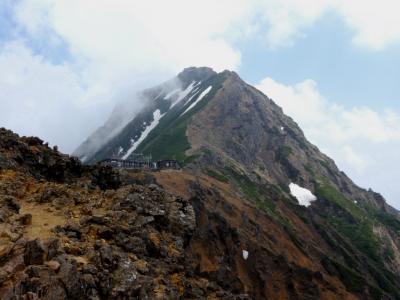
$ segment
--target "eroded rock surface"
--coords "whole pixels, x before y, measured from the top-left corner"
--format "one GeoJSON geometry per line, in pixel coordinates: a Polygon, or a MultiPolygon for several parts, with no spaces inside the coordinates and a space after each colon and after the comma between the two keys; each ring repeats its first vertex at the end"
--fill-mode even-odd
{"type": "Polygon", "coordinates": [[[98,167],[85,167],[66,156],[62,156],[36,139],[20,138],[8,131],[0,130],[0,140],[2,163],[0,173],[0,299],[180,299],[197,299],[205,296],[226,299],[246,299],[246,295],[236,294],[196,271],[188,250],[196,228],[196,220],[194,208],[187,199],[171,195],[155,184],[140,183],[140,176],[135,179],[136,184],[121,185],[118,174],[111,170],[98,167]],[[49,154],[48,160],[55,162],[48,164],[41,161],[44,152],[49,154]],[[49,169],[58,169],[56,176],[49,169]],[[59,167],[59,159],[63,162],[59,167]]]}

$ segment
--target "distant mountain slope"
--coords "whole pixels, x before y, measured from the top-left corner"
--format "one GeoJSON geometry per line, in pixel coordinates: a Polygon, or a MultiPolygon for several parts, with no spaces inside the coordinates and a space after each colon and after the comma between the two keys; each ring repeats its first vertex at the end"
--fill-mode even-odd
{"type": "Polygon", "coordinates": [[[166,121],[162,120],[161,126],[158,126],[161,119],[165,119],[174,120],[178,111],[183,115],[188,115],[198,97],[207,87],[207,80],[217,74],[212,69],[206,68],[187,68],[176,77],[163,84],[139,93],[136,97],[140,97],[145,104],[143,110],[138,113],[132,112],[131,108],[124,105],[120,105],[116,107],[108,121],[83,143],[73,154],[78,157],[83,161],[89,163],[97,161],[105,158],[116,157],[127,159],[147,138],[150,132],[157,127],[164,127],[166,121]],[[185,114],[183,108],[188,110],[185,114]]]}
{"type": "MultiPolygon", "coordinates": [[[[203,205],[219,216],[223,216],[228,224],[239,230],[238,236],[249,240],[249,235],[240,232],[237,221],[262,222],[271,221],[282,230],[301,252],[324,274],[341,282],[348,292],[360,298],[385,299],[400,299],[400,225],[399,212],[387,204],[382,196],[372,191],[360,188],[338,169],[333,160],[321,153],[317,147],[308,142],[299,126],[289,117],[268,97],[242,80],[236,73],[228,71],[217,73],[207,68],[187,68],[176,77],[181,83],[180,88],[156,88],[148,90],[148,105],[117,134],[94,153],[80,153],[91,163],[109,157],[128,159],[133,152],[151,154],[155,159],[172,158],[179,160],[184,167],[184,172],[199,181],[205,176],[212,179],[211,188],[204,188],[208,183],[197,185],[193,182],[183,188],[172,181],[163,181],[167,188],[194,191],[193,201],[205,198],[203,205]],[[263,215],[240,215],[236,197],[245,203],[252,203],[263,215]],[[227,184],[233,194],[226,194],[217,182],[227,184]],[[225,210],[232,209],[233,218],[225,210]]],[[[288,253],[271,245],[267,250],[280,255],[288,259],[288,253]]],[[[269,236],[265,231],[261,236],[271,242],[279,237],[274,233],[269,236]]],[[[271,295],[271,289],[264,293],[257,290],[258,295],[271,295]]],[[[256,276],[260,281],[265,275],[265,270],[256,276]]],[[[255,244],[258,250],[265,254],[261,244],[255,244]]],[[[310,271],[315,269],[302,263],[302,267],[310,271]]],[[[176,173],[176,180],[185,175],[176,173]]],[[[319,298],[316,294],[309,299],[319,298]]],[[[209,247],[199,242],[204,248],[209,247]]]]}

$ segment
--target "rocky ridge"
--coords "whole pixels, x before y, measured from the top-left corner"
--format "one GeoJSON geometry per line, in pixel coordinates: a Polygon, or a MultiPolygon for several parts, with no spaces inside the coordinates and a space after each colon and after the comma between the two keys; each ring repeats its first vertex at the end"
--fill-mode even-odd
{"type": "Polygon", "coordinates": [[[193,206],[185,199],[169,194],[157,185],[149,183],[147,175],[139,174],[124,182],[125,175],[99,167],[83,167],[77,160],[61,154],[55,149],[50,149],[37,138],[21,138],[9,131],[0,129],[0,275],[0,299],[9,299],[197,299],[205,295],[219,299],[246,299],[246,295],[239,295],[225,289],[215,281],[198,273],[192,265],[192,257],[187,253],[191,238],[195,235],[196,221],[193,206]]]}
{"type": "Polygon", "coordinates": [[[184,167],[184,171],[152,174],[163,187],[179,196],[188,198],[195,208],[197,220],[197,232],[202,232],[201,238],[191,240],[198,246],[190,249],[197,255],[198,268],[212,276],[220,274],[229,287],[244,291],[256,299],[278,298],[330,299],[334,298],[397,299],[400,276],[400,223],[399,212],[390,206],[380,194],[359,187],[339,169],[333,161],[307,140],[299,126],[278,107],[270,98],[246,83],[236,73],[229,71],[215,73],[206,68],[187,68],[177,76],[183,85],[177,91],[150,89],[149,104],[115,138],[92,157],[92,162],[111,156],[129,157],[127,150],[134,146],[134,151],[153,155],[155,159],[172,158],[179,160],[184,167]],[[312,196],[311,200],[303,202],[293,193],[293,187],[312,196]],[[219,251],[214,254],[204,239],[217,243],[219,251]],[[227,227],[235,232],[229,241],[225,239],[227,227]],[[257,268],[257,273],[248,265],[248,261],[266,268],[257,268]],[[241,251],[250,252],[244,265],[241,251]],[[306,281],[294,274],[311,274],[306,281]],[[208,237],[210,224],[216,224],[208,237]],[[219,234],[221,225],[225,234],[219,234]],[[231,277],[226,274],[228,265],[231,277]]]}
{"type": "Polygon", "coordinates": [[[379,194],[358,187],[325,155],[307,141],[300,128],[268,97],[242,81],[236,73],[228,71],[216,73],[207,68],[188,68],[178,75],[180,88],[170,82],[145,92],[150,103],[116,135],[93,153],[89,153],[91,163],[110,156],[129,157],[130,149],[152,155],[155,159],[174,158],[182,163],[184,169],[155,172],[127,172],[94,165],[88,166],[48,148],[37,138],[21,138],[6,130],[0,131],[0,174],[3,227],[1,269],[3,273],[0,292],[9,297],[46,297],[76,299],[83,297],[95,299],[322,299],[399,299],[400,265],[400,221],[397,210],[389,206],[379,194]],[[292,190],[293,185],[308,196],[306,202],[292,190]],[[78,282],[67,273],[60,270],[72,270],[78,273],[78,282]],[[57,240],[56,257],[53,250],[53,240],[57,240]]]}

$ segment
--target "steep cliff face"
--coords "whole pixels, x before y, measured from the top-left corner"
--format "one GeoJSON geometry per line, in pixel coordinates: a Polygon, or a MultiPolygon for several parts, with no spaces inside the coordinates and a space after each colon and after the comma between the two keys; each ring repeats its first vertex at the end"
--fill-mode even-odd
{"type": "MultiPolygon", "coordinates": [[[[291,181],[311,189],[314,193],[317,186],[327,184],[333,185],[345,195],[356,201],[364,202],[394,212],[391,208],[386,205],[382,198],[375,194],[358,188],[344,173],[340,172],[333,160],[322,153],[313,145],[307,141],[302,131],[292,119],[283,114],[282,110],[270,99],[254,88],[242,81],[235,73],[226,71],[224,75],[226,79],[221,87],[206,107],[194,116],[187,129],[187,136],[192,148],[187,152],[192,155],[203,153],[206,148],[214,154],[211,159],[221,160],[221,167],[228,167],[230,161],[255,179],[259,176],[271,183],[288,186],[291,181]]],[[[205,160],[210,159],[205,155],[205,160]]],[[[207,160],[202,162],[208,164],[207,160]]]]}
{"type": "MultiPolygon", "coordinates": [[[[342,172],[338,169],[334,162],[306,140],[301,130],[293,120],[283,114],[281,109],[269,98],[244,82],[234,73],[226,71],[221,75],[225,78],[221,87],[203,109],[194,115],[187,127],[186,133],[191,147],[185,154],[195,158],[186,168],[195,174],[205,173],[221,181],[227,182],[247,199],[280,223],[287,232],[298,241],[307,257],[315,262],[316,257],[328,274],[337,276],[348,290],[361,297],[374,297],[383,291],[396,298],[400,266],[399,255],[399,213],[387,204],[379,194],[359,188],[342,172]],[[311,236],[305,237],[307,231],[312,231],[311,236]]],[[[258,218],[252,220],[257,223],[258,218]]]]}

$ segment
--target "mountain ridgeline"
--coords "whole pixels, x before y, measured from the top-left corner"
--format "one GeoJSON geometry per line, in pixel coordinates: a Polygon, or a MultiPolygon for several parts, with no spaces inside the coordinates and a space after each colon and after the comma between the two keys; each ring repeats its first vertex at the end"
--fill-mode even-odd
{"type": "Polygon", "coordinates": [[[184,171],[195,175],[204,174],[227,184],[282,226],[296,239],[296,245],[308,256],[313,256],[328,274],[340,280],[349,292],[374,298],[383,295],[398,298],[400,263],[399,241],[400,220],[398,211],[388,205],[380,194],[360,188],[338,169],[333,160],[321,153],[317,147],[308,142],[299,126],[289,117],[270,98],[246,83],[235,72],[227,71],[217,73],[208,68],[187,68],[175,78],[166,83],[143,92],[147,101],[146,108],[133,117],[129,123],[102,146],[89,153],[81,151],[91,138],[86,141],[76,153],[91,163],[110,157],[126,159],[134,152],[150,154],[156,159],[177,159],[184,167],[184,171]],[[302,206],[301,196],[289,187],[297,187],[300,193],[305,191],[314,197],[306,206],[302,206]],[[307,228],[300,232],[293,215],[307,228]]]}
{"type": "Polygon", "coordinates": [[[0,299],[169,299],[400,299],[400,214],[379,194],[359,187],[340,171],[332,160],[307,141],[301,129],[270,98],[246,83],[233,71],[217,73],[209,68],[192,68],[184,70],[174,78],[158,86],[145,90],[138,95],[145,104],[138,113],[133,108],[117,106],[108,121],[83,143],[74,153],[84,164],[47,147],[40,139],[20,137],[4,129],[0,130],[0,218],[3,223],[0,229],[0,299]],[[108,158],[131,159],[136,152],[152,156],[154,160],[173,159],[180,161],[181,170],[117,170],[96,163],[108,158]]]}
{"type": "Polygon", "coordinates": [[[155,159],[175,159],[190,169],[197,169],[217,168],[223,173],[238,175],[246,175],[251,181],[271,183],[287,192],[289,183],[294,182],[309,188],[314,192],[328,187],[333,188],[354,201],[370,205],[398,215],[397,211],[389,206],[379,194],[359,188],[335,165],[334,161],[319,151],[317,147],[308,142],[302,131],[292,119],[284,114],[281,108],[265,95],[253,87],[245,83],[235,72],[227,71],[217,73],[208,67],[198,68],[191,67],[186,69],[168,82],[142,92],[140,96],[146,101],[145,109],[131,116],[131,120],[124,125],[118,114],[118,107],[107,123],[86,140],[73,154],[78,157],[85,163],[94,163],[107,158],[129,159],[134,152],[150,155],[155,159]],[[99,133],[103,134],[101,144],[97,142],[99,133]]]}

